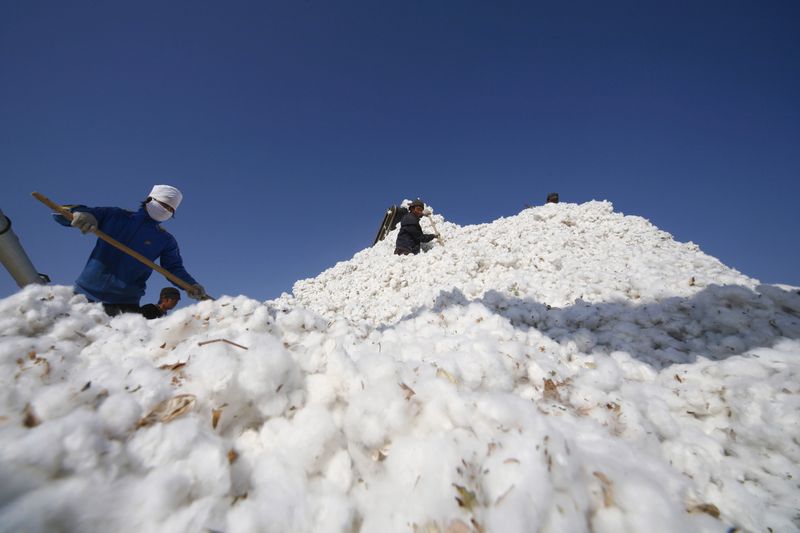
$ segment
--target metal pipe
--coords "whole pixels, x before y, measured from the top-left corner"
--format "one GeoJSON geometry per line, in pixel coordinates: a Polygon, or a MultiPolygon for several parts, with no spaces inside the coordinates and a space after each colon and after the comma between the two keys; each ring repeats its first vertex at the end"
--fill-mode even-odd
{"type": "Polygon", "coordinates": [[[45,284],[44,280],[37,272],[29,258],[22,247],[17,237],[11,228],[11,220],[6,217],[0,209],[0,261],[14,279],[19,287],[23,287],[29,284],[45,284]]]}

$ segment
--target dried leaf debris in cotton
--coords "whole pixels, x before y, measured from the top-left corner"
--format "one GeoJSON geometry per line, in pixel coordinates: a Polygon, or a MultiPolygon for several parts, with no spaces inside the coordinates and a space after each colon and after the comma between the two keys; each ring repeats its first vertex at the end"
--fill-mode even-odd
{"type": "Polygon", "coordinates": [[[0,531],[140,532],[375,531],[576,532],[792,531],[800,527],[797,505],[800,453],[800,300],[798,288],[761,284],[637,217],[615,212],[609,202],[547,204],[486,224],[460,227],[436,212],[431,217],[447,246],[428,242],[419,256],[393,256],[393,234],[311,279],[297,281],[292,293],[266,303],[235,295],[198,303],[151,322],[135,315],[109,316],[64,286],[30,286],[0,301],[0,531]]]}

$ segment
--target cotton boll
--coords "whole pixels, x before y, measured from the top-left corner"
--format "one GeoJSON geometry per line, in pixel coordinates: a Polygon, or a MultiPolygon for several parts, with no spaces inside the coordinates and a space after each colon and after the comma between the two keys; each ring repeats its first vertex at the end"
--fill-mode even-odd
{"type": "Polygon", "coordinates": [[[329,412],[322,407],[308,407],[298,411],[291,421],[287,423],[266,423],[261,432],[261,439],[266,449],[273,449],[285,456],[287,461],[303,468],[310,474],[319,472],[322,466],[328,459],[329,453],[338,429],[334,423],[329,412]]]}
{"type": "Polygon", "coordinates": [[[354,524],[355,512],[347,497],[336,494],[328,494],[314,501],[313,511],[315,519],[315,523],[312,529],[321,533],[337,533],[341,531],[354,530],[354,524]]]}
{"type": "Polygon", "coordinates": [[[305,475],[301,472],[290,468],[283,462],[282,457],[274,454],[266,454],[257,459],[251,472],[252,488],[246,500],[240,501],[228,515],[229,531],[262,531],[265,523],[276,531],[310,531],[310,518],[306,495],[307,487],[305,475]],[[248,529],[255,518],[258,529],[248,529]]]}
{"type": "Polygon", "coordinates": [[[596,341],[592,332],[585,328],[581,328],[572,334],[573,340],[577,351],[581,353],[589,353],[596,346],[596,341]]]}
{"type": "Polygon", "coordinates": [[[390,431],[406,424],[406,408],[405,401],[401,395],[399,386],[392,384],[391,388],[383,387],[371,387],[362,393],[352,396],[345,412],[344,429],[349,438],[370,448],[379,447],[384,444],[390,431]]]}
{"type": "Polygon", "coordinates": [[[241,500],[231,509],[226,518],[226,532],[235,533],[262,533],[266,531],[311,531],[310,517],[307,507],[303,502],[299,488],[296,493],[284,494],[280,482],[274,482],[275,491],[263,490],[257,494],[248,494],[247,499],[241,500]],[[267,524],[269,529],[264,530],[267,524]]]}
{"type": "Polygon", "coordinates": [[[105,438],[102,434],[102,427],[101,422],[95,414],[84,411],[76,411],[65,420],[71,427],[62,438],[64,456],[62,462],[62,469],[78,472],[90,471],[98,466],[108,449],[105,438]]]}
{"type": "Polygon", "coordinates": [[[478,297],[482,292],[482,288],[479,284],[472,281],[468,281],[463,284],[462,289],[465,296],[472,298],[478,297]]]}
{"type": "Polygon", "coordinates": [[[568,491],[573,484],[577,483],[580,476],[579,465],[574,456],[576,452],[575,445],[571,445],[561,434],[553,433],[543,447],[544,452],[548,462],[551,482],[557,490],[568,491]]]}
{"type": "Polygon", "coordinates": [[[547,367],[542,364],[535,362],[530,362],[527,367],[527,376],[530,382],[533,383],[539,384],[543,383],[545,379],[549,378],[551,376],[552,368],[547,367]]]}
{"type": "Polygon", "coordinates": [[[445,431],[453,429],[457,423],[453,418],[460,419],[466,415],[464,405],[459,406],[460,401],[457,397],[457,392],[450,383],[437,378],[426,378],[417,382],[414,386],[416,393],[415,398],[423,410],[416,415],[415,422],[416,430],[432,431],[441,430],[445,431]]]}
{"type": "Polygon", "coordinates": [[[732,357],[723,361],[718,365],[710,365],[704,371],[710,375],[721,377],[733,377],[746,378],[750,381],[758,383],[769,377],[769,370],[757,359],[749,357],[732,357]]]}
{"type": "Polygon", "coordinates": [[[80,496],[87,493],[88,481],[81,479],[57,480],[37,490],[32,491],[18,498],[13,504],[0,508],[0,533],[7,533],[49,533],[55,531],[74,531],[81,530],[81,523],[80,516],[73,511],[76,501],[80,501],[80,496]]]}
{"type": "Polygon", "coordinates": [[[504,368],[503,364],[505,361],[498,360],[498,357],[485,355],[483,360],[484,366],[483,370],[484,376],[482,381],[483,385],[487,391],[511,391],[514,386],[514,376],[504,368]]]}
{"type": "Polygon", "coordinates": [[[297,307],[287,314],[279,314],[276,321],[279,327],[284,330],[297,333],[305,331],[309,331],[318,328],[322,326],[320,318],[306,310],[297,307]]]}
{"type": "Polygon", "coordinates": [[[619,387],[621,376],[620,368],[612,358],[601,355],[595,356],[595,368],[582,374],[577,381],[582,384],[588,387],[592,387],[607,392],[615,389],[619,387]]]}
{"type": "Polygon", "coordinates": [[[454,516],[458,516],[458,508],[455,498],[459,494],[453,485],[462,459],[458,444],[454,439],[443,433],[433,433],[416,437],[401,437],[394,441],[389,455],[382,464],[383,474],[373,477],[368,486],[361,485],[356,488],[356,497],[364,514],[362,527],[363,531],[394,531],[408,523],[422,524],[432,521],[444,522],[454,516]],[[403,501],[403,506],[396,506],[396,501],[403,501]]]}
{"type": "Polygon", "coordinates": [[[308,392],[308,401],[309,405],[319,404],[323,405],[327,405],[335,401],[337,394],[336,382],[332,377],[322,374],[313,374],[306,377],[306,388],[308,392]]]}
{"type": "Polygon", "coordinates": [[[457,369],[454,372],[458,377],[461,384],[468,388],[474,389],[480,385],[484,375],[484,361],[482,356],[468,352],[464,354],[454,354],[455,365],[457,369]]]}
{"type": "Polygon", "coordinates": [[[261,502],[254,502],[248,499],[236,503],[228,513],[226,519],[226,526],[225,530],[234,533],[261,533],[264,531],[263,526],[264,522],[259,509],[261,502]]]}
{"type": "Polygon", "coordinates": [[[553,484],[542,482],[549,479],[549,471],[551,467],[542,451],[543,442],[549,441],[549,433],[553,429],[542,423],[541,427],[527,428],[522,433],[510,432],[496,442],[493,440],[488,447],[488,455],[482,466],[481,485],[490,507],[498,507],[503,510],[493,522],[498,527],[505,515],[516,512],[517,516],[513,523],[525,516],[533,525],[542,521],[553,495],[553,484]],[[523,506],[514,505],[514,502],[526,502],[523,506]]]}
{"type": "Polygon", "coordinates": [[[165,532],[184,531],[218,531],[225,527],[224,516],[230,506],[215,502],[213,498],[207,497],[196,499],[177,509],[173,513],[157,524],[144,524],[142,530],[153,530],[158,528],[165,532]]]}
{"type": "Polygon", "coordinates": [[[724,338],[720,341],[720,346],[732,353],[743,353],[746,349],[745,343],[739,337],[731,335],[724,338]]]}
{"type": "Polygon", "coordinates": [[[81,472],[90,470],[98,465],[108,450],[99,422],[94,413],[81,409],[72,412],[65,416],[54,421],[44,423],[22,433],[14,443],[5,447],[0,457],[13,464],[24,465],[31,477],[21,476],[33,480],[40,477],[53,476],[58,472],[81,472]]]}
{"type": "Polygon", "coordinates": [[[624,513],[618,507],[603,507],[596,510],[591,517],[591,530],[596,533],[617,533],[627,531],[624,513]]]}
{"type": "Polygon", "coordinates": [[[613,478],[615,503],[623,510],[628,531],[651,531],[657,533],[662,532],[687,531],[688,525],[682,506],[660,486],[657,479],[645,479],[638,476],[632,475],[625,478],[613,478]]]}
{"type": "Polygon", "coordinates": [[[319,332],[312,332],[304,336],[305,337],[298,343],[299,351],[297,348],[293,349],[293,354],[300,370],[309,373],[315,373],[323,371],[325,366],[327,351],[324,345],[327,343],[325,335],[319,332]]]}
{"type": "MultiPolygon", "coordinates": [[[[9,503],[16,499],[19,503],[20,496],[33,491],[38,487],[46,486],[51,482],[49,469],[34,467],[30,464],[26,464],[24,455],[12,445],[7,445],[0,449],[0,477],[3,481],[0,485],[0,531],[5,531],[2,526],[3,508],[11,507],[9,503]]],[[[17,432],[17,439],[22,440],[21,432],[17,432]]]]}
{"type": "Polygon", "coordinates": [[[150,468],[171,464],[184,458],[189,454],[196,440],[201,438],[201,431],[196,421],[186,415],[166,423],[157,423],[148,427],[140,428],[129,437],[128,450],[133,458],[140,462],[143,466],[150,468]]]}
{"type": "MultiPolygon", "coordinates": [[[[584,386],[577,384],[569,388],[569,403],[581,412],[588,414],[595,408],[599,406],[604,406],[607,402],[607,393],[590,386],[584,386]]],[[[605,421],[604,416],[598,420],[605,421]]]]}
{"type": "Polygon", "coordinates": [[[229,492],[231,484],[229,462],[226,450],[221,445],[217,438],[207,434],[201,434],[200,438],[196,439],[190,451],[184,460],[180,462],[184,467],[184,471],[192,476],[193,492],[208,495],[214,495],[220,497],[226,496],[229,492]]]}
{"type": "Polygon", "coordinates": [[[541,531],[546,533],[571,532],[580,532],[587,531],[586,522],[585,509],[578,505],[572,498],[570,493],[562,492],[556,492],[550,505],[549,513],[546,517],[543,525],[541,531]]]}
{"type": "Polygon", "coordinates": [[[133,478],[133,483],[128,484],[122,496],[126,508],[137,511],[127,516],[133,522],[128,524],[133,528],[138,524],[142,528],[146,529],[165,520],[188,500],[192,485],[190,478],[179,465],[164,465],[163,467],[149,471],[144,477],[139,479],[133,478]]]}
{"type": "Polygon", "coordinates": [[[662,438],[667,439],[678,438],[679,434],[679,426],[671,415],[668,405],[663,401],[656,398],[648,398],[645,404],[644,411],[649,421],[655,426],[662,438]]]}
{"type": "Polygon", "coordinates": [[[0,344],[0,369],[2,369],[2,373],[0,373],[0,377],[4,382],[9,379],[17,373],[20,359],[24,365],[23,355],[28,353],[32,350],[33,342],[25,337],[10,337],[0,344]]]}
{"type": "MultiPolygon", "coordinates": [[[[520,486],[516,484],[504,486],[502,491],[497,495],[492,494],[490,500],[493,504],[484,510],[481,522],[485,531],[501,531],[505,533],[525,533],[531,531],[543,531],[542,524],[553,494],[545,494],[549,487],[547,483],[540,483],[541,490],[533,490],[528,486],[520,486]]],[[[543,475],[535,479],[547,479],[543,475]]]]}
{"type": "Polygon", "coordinates": [[[353,475],[352,462],[347,450],[341,449],[334,453],[324,468],[323,473],[325,479],[334,487],[343,493],[346,493],[352,485],[353,479],[353,475]]]}
{"type": "Polygon", "coordinates": [[[56,475],[60,468],[63,455],[62,441],[63,427],[56,421],[42,424],[27,431],[16,434],[14,439],[6,442],[0,452],[3,462],[16,466],[17,472],[22,474],[20,477],[33,481],[39,479],[47,479],[56,475]]]}
{"type": "Polygon", "coordinates": [[[618,410],[616,430],[627,439],[635,441],[635,440],[648,438],[648,431],[644,424],[643,416],[640,411],[638,403],[631,400],[623,400],[618,403],[618,410]]]}
{"type": "Polygon", "coordinates": [[[497,264],[511,268],[515,267],[518,261],[518,256],[513,253],[503,253],[496,256],[495,260],[497,264]]]}
{"type": "Polygon", "coordinates": [[[343,349],[337,349],[328,354],[326,369],[326,374],[339,384],[339,387],[349,392],[361,390],[363,386],[363,382],[361,377],[358,372],[358,369],[353,361],[343,349]]]}
{"type": "MultiPolygon", "coordinates": [[[[695,531],[699,533],[732,533],[731,529],[735,529],[729,524],[722,520],[715,518],[710,515],[703,512],[693,512],[686,517],[688,531],[695,531]]],[[[778,531],[779,529],[773,527],[773,531],[778,531]]]]}
{"type": "Polygon", "coordinates": [[[142,409],[138,402],[128,393],[117,393],[111,395],[103,401],[98,411],[99,416],[102,420],[106,430],[111,434],[118,437],[125,435],[128,431],[132,430],[135,424],[142,416],[142,409]]]}
{"type": "Polygon", "coordinates": [[[265,305],[260,305],[254,309],[252,314],[245,323],[246,327],[255,332],[269,332],[274,322],[270,312],[270,308],[265,305]]]}
{"type": "Polygon", "coordinates": [[[31,402],[31,406],[36,416],[43,420],[51,420],[65,415],[77,406],[73,398],[76,392],[70,383],[60,383],[40,388],[38,393],[31,402]]]}
{"type": "Polygon", "coordinates": [[[683,441],[677,439],[669,440],[663,443],[664,454],[678,471],[686,473],[690,472],[698,487],[707,486],[711,481],[712,473],[717,467],[722,459],[721,449],[717,446],[710,443],[703,444],[699,440],[703,440],[699,435],[695,434],[683,441]]]}
{"type": "Polygon", "coordinates": [[[224,399],[235,384],[235,380],[240,371],[240,362],[234,351],[236,347],[231,347],[223,343],[214,343],[202,347],[203,351],[187,365],[187,374],[200,385],[207,394],[224,399]]]}
{"type": "Polygon", "coordinates": [[[363,377],[366,381],[375,383],[383,381],[393,380],[395,377],[395,368],[393,358],[381,355],[374,355],[374,356],[360,360],[357,365],[363,377]]]}
{"type": "Polygon", "coordinates": [[[260,338],[256,349],[241,359],[241,364],[237,377],[237,382],[245,395],[257,404],[264,414],[274,415],[281,411],[276,410],[275,398],[285,398],[278,403],[286,403],[285,397],[295,388],[298,379],[296,365],[288,353],[278,341],[271,337],[260,338]]]}
{"type": "Polygon", "coordinates": [[[55,338],[62,339],[80,340],[82,332],[94,326],[97,322],[91,315],[87,315],[71,310],[70,316],[58,321],[54,326],[50,333],[55,338]]]}
{"type": "Polygon", "coordinates": [[[616,351],[609,354],[609,357],[616,362],[618,366],[624,373],[624,377],[630,380],[642,382],[649,382],[654,380],[657,375],[656,371],[650,366],[634,359],[628,352],[616,351]]]}

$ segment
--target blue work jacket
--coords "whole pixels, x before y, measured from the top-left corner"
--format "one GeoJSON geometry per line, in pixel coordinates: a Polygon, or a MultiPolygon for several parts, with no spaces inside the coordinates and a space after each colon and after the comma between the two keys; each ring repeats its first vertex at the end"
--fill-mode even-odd
{"type": "MultiPolygon", "coordinates": [[[[176,239],[149,216],[143,207],[136,212],[113,207],[88,207],[82,206],[71,207],[73,212],[77,211],[91,213],[98,220],[98,229],[154,262],[157,258],[163,268],[192,285],[197,283],[184,268],[176,239]]],[[[92,301],[116,304],[138,304],[146,289],[146,282],[152,273],[152,269],[134,258],[98,238],[95,246],[84,269],[75,283],[76,292],[84,294],[92,301]]],[[[71,223],[58,214],[55,219],[64,226],[71,223]]]]}

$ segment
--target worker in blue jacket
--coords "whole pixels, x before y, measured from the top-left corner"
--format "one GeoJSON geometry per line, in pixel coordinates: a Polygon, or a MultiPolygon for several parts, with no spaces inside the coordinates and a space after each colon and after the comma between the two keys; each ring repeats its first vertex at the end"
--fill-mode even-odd
{"type": "MultiPolygon", "coordinates": [[[[182,194],[177,188],[167,185],[155,185],[136,212],[114,207],[88,207],[81,205],[71,207],[73,218],[71,224],[61,215],[55,217],[61,224],[74,226],[84,233],[98,229],[152,261],[158,259],[162,267],[191,285],[192,289],[186,291],[189,297],[199,300],[206,297],[205,290],[184,268],[176,239],[161,227],[160,223],[172,218],[182,199],[182,194]]],[[[75,283],[75,291],[86,296],[90,301],[103,303],[107,313],[111,316],[124,312],[140,312],[139,302],[146,289],[146,282],[152,273],[152,269],[102,240],[98,239],[85,267],[75,283]]]]}

